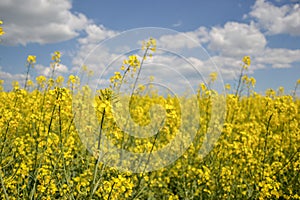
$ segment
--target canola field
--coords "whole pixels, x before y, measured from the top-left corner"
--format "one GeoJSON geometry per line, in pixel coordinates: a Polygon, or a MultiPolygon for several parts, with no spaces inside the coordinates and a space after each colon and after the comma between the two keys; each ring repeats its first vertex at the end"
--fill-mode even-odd
{"type": "MultiPolygon", "coordinates": [[[[200,84],[196,94],[192,96],[163,96],[153,92],[144,94],[140,93],[129,96],[115,97],[113,88],[126,83],[125,79],[131,77],[130,73],[137,74],[142,67],[142,62],[134,55],[128,57],[119,71],[111,79],[111,87],[99,90],[95,98],[91,99],[98,124],[89,126],[89,116],[85,116],[86,112],[81,113],[73,112],[71,107],[83,105],[84,98],[89,97],[90,90],[87,86],[79,90],[80,78],[71,74],[67,80],[60,76],[54,77],[55,69],[61,61],[60,52],[54,52],[51,65],[53,70],[51,77],[40,76],[31,81],[28,75],[33,68],[37,58],[31,54],[27,59],[27,76],[25,84],[14,82],[12,91],[5,91],[0,80],[0,199],[7,199],[158,199],[174,200],[179,199],[300,199],[300,112],[300,101],[296,91],[300,80],[295,82],[294,94],[285,94],[283,88],[276,90],[269,89],[263,94],[255,93],[255,78],[247,76],[247,68],[251,66],[250,56],[243,57],[243,65],[237,87],[226,85],[226,95],[221,95],[204,84],[200,84]],[[144,152],[153,153],[166,145],[179,134],[187,134],[180,127],[185,125],[186,121],[180,121],[181,114],[179,106],[183,106],[192,113],[196,104],[190,103],[195,101],[200,111],[198,116],[184,116],[191,123],[198,123],[197,134],[182,155],[172,163],[157,170],[147,170],[147,161],[138,173],[120,170],[99,159],[101,140],[104,134],[116,147],[133,152],[144,152]],[[113,105],[116,98],[129,98],[132,105],[128,111],[135,122],[142,126],[149,124],[152,119],[150,109],[153,104],[157,104],[164,108],[166,117],[163,127],[157,131],[157,134],[150,137],[137,139],[123,132],[114,121],[113,105]],[[220,134],[213,148],[204,156],[199,156],[213,110],[211,106],[212,98],[220,96],[226,105],[226,110],[221,128],[217,129],[220,134]],[[96,136],[92,130],[96,126],[100,129],[96,136]],[[78,134],[78,123],[82,123],[79,127],[84,136],[78,134]],[[86,149],[86,141],[91,141],[86,149]],[[89,140],[90,137],[97,140],[89,140]]],[[[153,38],[144,43],[145,52],[155,52],[156,44],[153,38]]],[[[217,78],[217,73],[212,73],[210,77],[211,85],[217,78]]],[[[90,71],[85,68],[86,76],[92,75],[90,71]]],[[[90,109],[83,106],[82,110],[90,109]]],[[[177,145],[187,145],[183,142],[177,145]]],[[[143,59],[147,59],[147,53],[143,59]]]]}

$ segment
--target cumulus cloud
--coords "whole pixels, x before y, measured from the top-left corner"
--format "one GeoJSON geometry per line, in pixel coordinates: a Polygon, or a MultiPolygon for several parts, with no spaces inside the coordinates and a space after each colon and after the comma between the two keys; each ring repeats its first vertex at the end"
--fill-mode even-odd
{"type": "MultiPolygon", "coordinates": [[[[37,70],[38,75],[42,75],[48,77],[51,75],[53,68],[52,68],[49,66],[44,66],[40,64],[38,64],[35,66],[36,72],[37,70]]],[[[67,74],[69,71],[66,65],[60,64],[58,64],[55,68],[55,75],[60,75],[67,74]]]]}
{"type": "MultiPolygon", "coordinates": [[[[269,48],[267,42],[266,33],[261,30],[261,28],[268,28],[269,33],[276,34],[286,31],[290,34],[296,34],[297,31],[291,28],[293,26],[297,27],[299,20],[297,20],[299,5],[297,3],[293,6],[289,5],[277,7],[270,3],[261,0],[257,0],[252,9],[248,15],[251,19],[249,23],[245,22],[243,23],[230,21],[221,26],[206,27],[202,26],[195,30],[182,33],[178,32],[166,33],[156,37],[158,48],[183,55],[191,65],[197,66],[201,73],[207,76],[211,72],[217,70],[212,66],[212,62],[216,64],[224,79],[229,80],[236,79],[239,74],[242,63],[242,57],[246,55],[250,56],[253,61],[248,73],[252,73],[256,70],[269,67],[276,68],[286,68],[291,67],[296,63],[300,61],[300,50],[295,50],[279,48],[269,48]],[[201,45],[211,53],[211,59],[204,59],[199,55],[199,51],[192,51],[197,48],[201,48],[201,45]],[[290,26],[290,28],[281,26],[275,32],[275,24],[280,22],[277,20],[284,20],[279,23],[286,23],[285,26],[290,26]],[[288,19],[293,20],[297,21],[293,23],[288,23],[288,19]],[[273,19],[275,15],[274,24],[273,19]]],[[[86,36],[77,40],[80,46],[76,56],[74,58],[72,63],[76,66],[73,70],[77,68],[86,61],[88,66],[94,70],[103,71],[105,67],[123,52],[127,52],[132,48],[123,44],[118,46],[119,52],[110,48],[95,49],[101,41],[119,34],[118,32],[108,29],[102,25],[89,24],[86,29],[86,36]],[[88,60],[84,59],[89,55],[88,60]]],[[[175,71],[192,80],[198,81],[192,68],[186,63],[182,63],[172,57],[164,55],[159,55],[156,51],[153,63],[157,64],[160,63],[160,66],[172,66],[175,71]]],[[[168,70],[161,71],[157,67],[148,72],[161,78],[168,76],[168,70]]],[[[112,74],[117,68],[111,68],[106,71],[106,75],[112,74]]],[[[118,62],[127,57],[123,55],[118,58],[118,62]]],[[[120,62],[113,63],[120,67],[120,62]]],[[[106,79],[102,77],[104,82],[108,83],[106,79]]],[[[141,39],[138,44],[140,48],[141,39]]],[[[128,44],[133,41],[127,41],[128,44]]]]}
{"type": "Polygon", "coordinates": [[[288,34],[298,36],[300,35],[300,4],[298,3],[292,4],[288,4],[278,7],[271,3],[264,0],[257,0],[254,5],[249,15],[249,16],[254,18],[257,22],[259,26],[266,30],[268,34],[272,35],[279,34],[288,34]]]}
{"type": "Polygon", "coordinates": [[[78,42],[83,45],[86,44],[97,44],[105,39],[109,38],[117,34],[117,32],[112,30],[110,30],[106,28],[102,25],[99,25],[91,24],[87,26],[85,30],[86,34],[87,34],[86,37],[82,38],[79,39],[78,42]]]}
{"type": "MultiPolygon", "coordinates": [[[[12,83],[15,81],[19,82],[20,87],[23,87],[25,82],[26,76],[26,74],[12,73],[7,72],[2,69],[4,68],[0,66],[0,80],[4,80],[4,84],[3,85],[6,91],[12,89],[12,83]]],[[[52,68],[48,66],[44,66],[40,64],[36,64],[34,67],[37,73],[37,75],[42,75],[47,77],[51,77],[50,76],[52,72],[52,68]]],[[[67,66],[66,66],[62,64],[58,64],[60,65],[55,68],[55,76],[64,75],[68,74],[69,70],[68,70],[67,66]]],[[[34,77],[31,77],[29,73],[29,79],[34,79],[34,77]]]]}
{"type": "Polygon", "coordinates": [[[24,85],[25,79],[26,76],[23,74],[14,74],[7,72],[3,71],[1,65],[0,67],[0,80],[4,80],[4,81],[3,85],[6,90],[10,90],[12,88],[12,84],[14,81],[18,81],[20,85],[21,87],[23,83],[24,85]]]}
{"type": "MultiPolygon", "coordinates": [[[[228,22],[221,26],[217,26],[209,28],[204,27],[200,27],[196,30],[183,33],[163,34],[157,38],[157,43],[158,47],[165,51],[176,53],[192,65],[197,67],[203,75],[207,77],[210,72],[219,70],[224,79],[229,80],[236,79],[239,74],[242,63],[241,58],[246,55],[251,55],[252,63],[248,73],[252,73],[256,70],[268,67],[279,68],[283,68],[292,67],[294,62],[299,62],[300,58],[300,54],[299,50],[295,50],[275,48],[269,48],[267,44],[267,40],[265,36],[254,23],[248,23],[228,22]],[[212,54],[210,59],[203,51],[201,45],[207,48],[212,54]],[[215,62],[217,69],[211,64],[215,62]]],[[[80,48],[73,61],[76,66],[79,66],[85,62],[93,71],[103,71],[109,63],[116,59],[113,64],[120,67],[122,62],[126,57],[125,55],[120,56],[116,50],[129,48],[125,52],[130,51],[129,47],[123,48],[122,44],[113,50],[109,46],[107,49],[103,48],[96,48],[99,43],[105,39],[113,36],[119,33],[107,29],[101,25],[100,26],[92,25],[87,33],[87,35],[79,40],[80,48]],[[88,56],[88,60],[84,59],[88,56]]],[[[199,77],[196,77],[195,71],[186,63],[180,62],[173,57],[164,55],[157,52],[153,62],[162,66],[170,66],[185,77],[187,77],[191,80],[199,81],[199,77]]],[[[149,74],[162,78],[168,75],[159,70],[159,68],[151,68],[152,71],[149,74]]],[[[104,75],[110,75],[120,68],[109,68],[104,75]]],[[[138,46],[141,46],[141,40],[139,40],[138,46]]]]}
{"type": "Polygon", "coordinates": [[[256,56],[255,60],[259,63],[272,65],[273,68],[288,68],[292,66],[292,63],[300,62],[300,49],[294,50],[279,48],[274,49],[270,48],[266,48],[262,54],[256,56]]]}
{"type": "Polygon", "coordinates": [[[6,33],[3,37],[3,43],[10,45],[16,45],[18,44],[25,45],[29,43],[36,43],[43,44],[59,42],[71,39],[79,35],[79,31],[83,30],[89,23],[89,21],[86,16],[80,13],[72,13],[70,10],[72,5],[70,0],[48,0],[44,1],[36,0],[27,0],[25,3],[21,0],[2,0],[0,3],[0,12],[5,23],[4,26],[6,33]]]}
{"type": "Polygon", "coordinates": [[[182,33],[180,32],[172,34],[165,34],[158,38],[158,43],[160,44],[161,48],[164,48],[169,50],[176,51],[185,48],[189,48],[189,49],[197,47],[202,44],[206,42],[208,42],[209,36],[206,27],[201,26],[197,29],[196,30],[182,33]]]}
{"type": "MultiPolygon", "coordinates": [[[[177,49],[179,47],[169,47],[165,46],[168,41],[166,38],[172,35],[162,35],[162,37],[158,37],[158,49],[154,54],[153,58],[148,58],[143,64],[142,72],[139,80],[142,84],[148,81],[150,76],[155,76],[155,83],[159,84],[161,88],[167,88],[177,92],[179,91],[183,91],[187,88],[195,88],[200,82],[207,81],[210,72],[216,71],[216,69],[212,62],[209,62],[209,58],[206,54],[206,59],[203,60],[203,54],[191,53],[192,54],[187,53],[186,55],[178,54],[172,51],[177,49]],[[162,41],[167,41],[164,43],[159,43],[162,41]],[[167,40],[162,40],[161,38],[165,38],[167,40]]],[[[118,44],[117,47],[104,44],[102,46],[98,46],[96,40],[90,40],[88,35],[81,44],[80,50],[78,52],[77,56],[75,56],[73,61],[77,66],[81,66],[83,63],[95,72],[95,76],[89,82],[94,85],[99,84],[99,87],[105,87],[109,83],[109,79],[116,71],[120,71],[120,67],[122,66],[122,61],[127,58],[127,56],[131,54],[130,49],[126,49],[122,43],[112,42],[118,44]],[[123,48],[126,54],[119,53],[119,48],[123,48]]],[[[191,49],[195,49],[198,50],[202,48],[197,45],[193,48],[188,45],[184,45],[179,49],[182,50],[189,49],[192,53],[191,49]]],[[[135,43],[131,49],[140,48],[140,38],[136,38],[135,43]]],[[[139,51],[134,54],[138,54],[139,59],[142,60],[143,51],[139,51]]],[[[176,38],[187,37],[183,35],[173,35],[172,39],[176,38]]],[[[195,42],[193,40],[185,38],[186,42],[195,42]]],[[[130,45],[130,41],[127,41],[128,45],[130,45]]],[[[99,37],[99,43],[102,38],[99,37]]]]}
{"type": "Polygon", "coordinates": [[[209,43],[208,47],[212,50],[218,52],[222,55],[225,56],[240,57],[246,54],[253,55],[261,52],[265,47],[267,43],[265,36],[252,24],[247,24],[235,22],[228,22],[222,27],[214,27],[210,30],[209,35],[209,43]]]}
{"type": "MultiPolygon", "coordinates": [[[[249,73],[254,73],[255,70],[269,67],[276,68],[287,68],[292,67],[294,63],[300,62],[300,50],[298,49],[293,50],[284,48],[272,48],[268,47],[267,40],[263,32],[257,27],[255,23],[251,22],[249,24],[234,22],[228,22],[221,26],[216,26],[209,29],[208,28],[202,29],[202,35],[205,40],[202,42],[212,54],[211,59],[218,67],[223,76],[224,79],[235,79],[238,75],[242,64],[241,60],[243,56],[248,55],[252,58],[252,64],[249,69],[249,73]]],[[[195,30],[194,32],[195,36],[199,30],[195,30]]],[[[193,32],[189,33],[193,35],[193,32]]]]}
{"type": "Polygon", "coordinates": [[[88,66],[91,69],[95,71],[100,69],[101,70],[105,69],[104,68],[104,63],[108,64],[111,59],[116,56],[108,51],[108,49],[98,48],[97,47],[101,42],[118,34],[118,33],[119,32],[108,29],[102,25],[89,24],[85,29],[86,35],[78,39],[79,47],[77,51],[74,56],[72,63],[74,67],[72,68],[72,72],[78,72],[78,71],[83,64],[88,66]]]}

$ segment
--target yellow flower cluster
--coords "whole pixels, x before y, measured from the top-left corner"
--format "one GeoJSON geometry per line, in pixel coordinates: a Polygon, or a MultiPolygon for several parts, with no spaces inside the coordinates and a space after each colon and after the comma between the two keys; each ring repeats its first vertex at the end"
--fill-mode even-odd
{"type": "Polygon", "coordinates": [[[155,39],[151,37],[148,41],[143,41],[142,46],[142,50],[149,49],[154,52],[156,51],[156,47],[157,47],[156,41],[155,39]]]}
{"type": "Polygon", "coordinates": [[[55,51],[52,56],[52,62],[53,60],[56,64],[57,63],[61,62],[61,53],[59,51],[55,51]]]}
{"type": "MultiPolygon", "coordinates": [[[[3,81],[0,81],[0,194],[0,199],[170,199],[300,199],[299,179],[300,161],[299,157],[300,141],[300,100],[284,93],[284,89],[280,89],[280,93],[269,89],[264,96],[253,91],[246,96],[226,95],[226,116],[220,137],[213,148],[205,158],[201,157],[198,151],[209,151],[203,144],[213,110],[211,106],[212,94],[218,96],[217,92],[211,90],[204,84],[200,84],[197,95],[191,96],[163,96],[153,90],[145,94],[121,96],[116,97],[112,88],[100,89],[96,97],[90,99],[93,104],[92,108],[86,106],[84,97],[90,97],[91,89],[84,85],[76,95],[73,90],[80,87],[80,78],[71,74],[65,85],[63,77],[47,79],[44,75],[37,77],[30,90],[20,88],[19,83],[15,81],[13,91],[5,92],[2,88],[3,81]],[[98,114],[96,127],[100,127],[103,135],[116,147],[135,153],[150,153],[158,151],[163,148],[179,134],[183,134],[183,140],[177,143],[185,143],[185,138],[189,133],[179,128],[191,122],[198,124],[197,135],[194,141],[180,158],[170,165],[156,171],[136,174],[120,172],[97,159],[100,154],[101,134],[95,136],[88,111],[84,112],[79,122],[84,136],[79,137],[74,121],[79,112],[72,113],[72,106],[81,106],[83,111],[87,110],[98,114]],[[126,123],[128,119],[122,115],[128,113],[137,126],[151,126],[151,121],[160,119],[158,113],[150,112],[154,105],[160,107],[165,111],[166,118],[162,127],[158,130],[156,135],[146,138],[136,138],[124,132],[115,121],[116,116],[114,112],[119,111],[117,116],[126,129],[135,127],[126,123]],[[190,114],[196,107],[192,103],[195,98],[200,109],[199,118],[187,115],[180,110],[182,105],[190,114]],[[130,100],[130,108],[121,108],[117,101],[130,100]],[[91,147],[92,155],[87,151],[84,145],[88,142],[91,147]]],[[[136,56],[130,56],[124,63],[123,75],[120,71],[114,74],[112,83],[122,84],[126,70],[141,67],[143,58],[140,62],[136,56]]],[[[241,83],[253,88],[256,80],[245,75],[241,77],[241,83]]],[[[144,44],[146,49],[155,50],[156,44],[153,38],[144,44]]],[[[60,63],[60,53],[55,53],[52,60],[60,63]]],[[[28,56],[27,63],[35,63],[36,56],[28,56]]],[[[211,73],[211,83],[217,79],[217,73],[211,73]]],[[[245,65],[250,66],[250,59],[244,59],[245,65]]],[[[134,165],[134,160],[121,160],[134,165]]],[[[147,131],[140,130],[139,134],[147,134],[147,131]]],[[[228,91],[231,85],[226,85],[228,91]]]]}
{"type": "MultiPolygon", "coordinates": [[[[6,33],[3,31],[3,27],[0,26],[0,36],[6,33]]],[[[3,23],[2,19],[1,21],[0,19],[0,25],[4,24],[3,23]]]]}
{"type": "Polygon", "coordinates": [[[251,62],[250,56],[244,56],[243,58],[243,62],[246,67],[250,66],[251,62]]]}
{"type": "Polygon", "coordinates": [[[30,55],[27,57],[27,62],[28,64],[32,64],[36,63],[36,56],[30,55]]]}
{"type": "Polygon", "coordinates": [[[133,77],[133,76],[137,71],[138,68],[140,71],[143,64],[147,57],[152,57],[152,54],[154,52],[156,51],[156,41],[154,38],[151,38],[147,41],[143,41],[142,51],[143,49],[144,51],[144,53],[141,60],[140,61],[137,55],[132,55],[128,56],[128,59],[126,59],[123,61],[123,65],[121,67],[121,71],[123,71],[123,75],[119,72],[115,72],[114,76],[111,77],[110,80],[112,87],[116,88],[117,87],[123,84],[124,84],[124,80],[129,72],[132,72],[131,77],[132,79],[133,77]],[[152,53],[149,53],[150,50],[152,53]]]}

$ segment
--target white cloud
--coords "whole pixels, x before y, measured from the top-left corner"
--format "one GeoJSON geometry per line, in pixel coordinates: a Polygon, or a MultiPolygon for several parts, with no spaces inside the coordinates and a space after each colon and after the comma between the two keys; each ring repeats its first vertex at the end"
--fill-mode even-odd
{"type": "Polygon", "coordinates": [[[182,25],[182,21],[180,20],[179,19],[176,23],[172,24],[172,27],[177,28],[175,27],[180,27],[182,25]]]}
{"type": "Polygon", "coordinates": [[[257,0],[248,16],[255,18],[259,26],[267,30],[267,33],[272,35],[277,34],[287,34],[300,36],[300,3],[292,4],[288,5],[288,4],[278,7],[271,3],[264,0],[257,0]]]}
{"type": "Polygon", "coordinates": [[[87,36],[78,40],[80,44],[97,44],[105,39],[109,38],[117,34],[117,32],[110,30],[109,30],[102,25],[98,25],[98,26],[94,24],[91,24],[87,26],[85,30],[87,34],[87,36]]]}
{"type": "MultiPolygon", "coordinates": [[[[54,69],[49,66],[45,66],[38,64],[35,66],[35,68],[39,76],[40,75],[47,76],[47,77],[51,76],[51,74],[53,70],[54,69]]],[[[60,75],[67,74],[69,71],[67,67],[68,66],[62,65],[64,64],[59,64],[59,65],[55,67],[55,75],[60,75]]]]}
{"type": "Polygon", "coordinates": [[[224,56],[236,57],[240,57],[248,54],[251,55],[259,53],[264,49],[267,43],[265,36],[252,24],[246,24],[234,22],[228,22],[222,27],[214,27],[210,30],[209,35],[209,43],[208,47],[212,50],[218,52],[224,56]]]}
{"type": "MultiPolygon", "coordinates": [[[[233,22],[229,21],[222,26],[215,26],[210,28],[202,26],[195,30],[183,33],[165,33],[156,38],[158,47],[171,52],[180,53],[186,57],[188,61],[198,68],[205,78],[211,72],[217,70],[212,66],[212,62],[216,63],[220,72],[224,79],[229,80],[236,79],[240,72],[243,56],[247,55],[251,56],[252,64],[249,69],[249,73],[253,73],[256,70],[269,67],[276,68],[285,68],[292,67],[294,63],[300,61],[300,50],[295,50],[275,48],[268,47],[267,40],[264,33],[258,28],[260,28],[256,22],[245,23],[233,22]],[[193,49],[200,47],[200,45],[205,46],[212,54],[211,60],[203,60],[194,55],[193,49]]],[[[73,70],[78,69],[80,65],[84,63],[85,56],[90,55],[86,64],[93,70],[99,72],[103,71],[107,65],[117,57],[124,51],[117,52],[116,50],[112,51],[108,48],[95,49],[100,42],[119,33],[108,29],[101,25],[90,24],[86,29],[87,35],[78,40],[80,47],[76,55],[73,60],[73,64],[76,66],[73,70]],[[96,52],[91,53],[92,49],[96,52]]],[[[299,5],[296,3],[294,7],[288,6],[278,7],[260,0],[257,1],[249,15],[250,16],[260,20],[265,20],[269,23],[274,17],[269,13],[274,12],[274,15],[282,17],[286,20],[297,20],[299,5]],[[264,13],[258,14],[264,5],[266,7],[264,13]]],[[[167,56],[160,55],[157,51],[154,55],[153,64],[160,64],[163,66],[171,67],[180,74],[192,81],[199,83],[199,79],[193,70],[188,64],[167,56]]],[[[148,75],[154,75],[161,80],[165,77],[169,77],[170,74],[168,70],[161,70],[157,67],[144,69],[143,73],[148,72],[148,75]]],[[[123,44],[118,47],[126,50],[127,53],[132,48],[123,44]]],[[[111,68],[107,70],[105,75],[111,74],[119,68],[111,68]]],[[[122,55],[117,61],[123,60],[126,56],[122,55]]],[[[176,79],[166,79],[176,84],[176,79]]],[[[100,78],[105,82],[108,83],[104,76],[100,78]]],[[[295,33],[290,27],[289,34],[295,33]]],[[[114,63],[120,67],[120,63],[114,63]]],[[[298,26],[296,21],[294,26],[298,26]]],[[[283,30],[281,26],[280,30],[283,30]]],[[[294,25],[290,24],[288,26],[294,25]]]]}
{"type": "Polygon", "coordinates": [[[291,66],[291,64],[290,64],[276,63],[278,64],[273,64],[272,67],[275,68],[290,68],[291,66]]]}
{"type": "Polygon", "coordinates": [[[158,42],[162,48],[170,50],[176,50],[187,47],[188,48],[192,48],[198,46],[197,41],[195,40],[193,41],[188,38],[186,34],[182,33],[179,33],[175,35],[164,35],[159,38],[158,42]]]}
{"type": "Polygon", "coordinates": [[[83,64],[87,66],[94,71],[104,70],[105,65],[103,63],[108,64],[111,60],[117,56],[117,55],[110,53],[107,49],[103,49],[104,47],[97,48],[100,43],[106,39],[110,38],[118,34],[118,32],[108,29],[101,25],[89,24],[85,30],[87,35],[78,39],[79,47],[78,51],[75,54],[72,63],[74,67],[72,68],[71,72],[78,72],[80,68],[83,64]]]}
{"type": "Polygon", "coordinates": [[[176,34],[171,34],[163,35],[159,38],[158,39],[158,43],[161,47],[169,50],[176,51],[183,48],[192,48],[199,47],[199,45],[208,41],[208,35],[207,28],[206,28],[202,26],[200,27],[194,31],[186,32],[183,33],[179,32],[176,34]]]}
{"type": "MultiPolygon", "coordinates": [[[[294,63],[300,63],[300,50],[294,50],[279,48],[272,48],[266,47],[256,54],[249,54],[251,58],[251,65],[248,69],[248,72],[251,74],[255,72],[256,70],[270,67],[273,68],[287,68],[294,67],[294,63]]],[[[224,79],[231,80],[236,79],[240,72],[241,67],[242,63],[242,57],[229,56],[217,55],[210,58],[215,62],[219,69],[222,73],[224,79]]]]}
{"type": "MultiPolygon", "coordinates": [[[[217,65],[224,78],[228,80],[234,79],[239,75],[242,63],[242,57],[246,55],[250,56],[252,60],[252,64],[249,69],[249,73],[253,73],[256,70],[268,67],[277,68],[288,68],[293,66],[293,63],[300,62],[300,50],[298,49],[294,50],[281,48],[271,48],[267,46],[267,40],[263,33],[258,29],[254,23],[250,22],[249,24],[234,22],[227,22],[221,27],[212,27],[211,29],[201,28],[202,41],[214,55],[211,58],[213,62],[217,65]]],[[[199,29],[188,33],[192,35],[198,35],[199,29]]],[[[182,44],[180,48],[185,47],[182,44]]],[[[198,42],[200,37],[193,37],[198,38],[198,42]]]]}
{"type": "MultiPolygon", "coordinates": [[[[236,79],[240,72],[242,61],[242,57],[246,55],[250,56],[252,60],[252,64],[248,71],[252,74],[255,70],[265,68],[270,66],[274,68],[292,67],[294,62],[299,62],[300,58],[300,50],[294,50],[274,48],[267,47],[267,41],[263,33],[252,23],[248,24],[235,22],[227,22],[221,27],[213,27],[209,29],[204,27],[200,27],[196,30],[184,33],[173,34],[164,34],[157,38],[157,43],[158,47],[168,51],[177,53],[185,56],[190,63],[198,68],[197,69],[206,79],[208,74],[214,71],[217,71],[212,62],[216,64],[224,79],[229,80],[236,79]],[[199,54],[199,48],[201,44],[207,46],[210,51],[213,55],[210,60],[205,59],[197,54],[192,51],[197,49],[199,54]]],[[[103,71],[107,65],[120,55],[118,52],[103,48],[97,49],[98,43],[118,33],[101,26],[92,25],[89,30],[86,37],[79,39],[80,47],[78,53],[72,62],[77,66],[83,64],[85,57],[90,55],[86,63],[90,68],[98,73],[103,71]],[[92,49],[95,52],[91,53],[92,49]]],[[[169,66],[185,77],[191,80],[199,83],[199,77],[196,77],[195,71],[188,64],[165,55],[161,55],[156,51],[153,62],[162,66],[169,66]]],[[[167,70],[159,72],[159,68],[151,68],[152,71],[148,71],[148,76],[153,75],[157,77],[161,80],[169,75],[167,70]]],[[[106,71],[105,75],[113,74],[113,72],[118,70],[122,62],[126,57],[123,54],[114,64],[119,67],[110,68],[106,71]]],[[[147,60],[148,65],[150,60],[147,60]]]]}
{"type": "Polygon", "coordinates": [[[299,62],[300,62],[300,49],[296,50],[285,49],[279,48],[273,49],[269,48],[266,48],[263,53],[255,57],[256,62],[264,64],[271,64],[273,68],[288,68],[292,66],[292,63],[299,62]]]}
{"type": "Polygon", "coordinates": [[[0,68],[0,80],[4,80],[4,81],[3,85],[5,90],[9,90],[13,87],[12,86],[13,81],[18,81],[20,86],[21,87],[22,87],[25,81],[26,76],[23,74],[14,74],[7,72],[3,71],[1,65],[0,68]]]}
{"type": "Polygon", "coordinates": [[[3,25],[6,33],[3,37],[3,43],[14,45],[20,44],[25,45],[29,43],[36,43],[43,44],[59,42],[71,39],[79,35],[79,31],[83,30],[89,22],[85,15],[78,13],[73,14],[70,10],[72,5],[70,0],[53,0],[49,1],[31,0],[24,2],[20,0],[2,0],[0,3],[0,12],[3,17],[4,25],[3,25]]]}

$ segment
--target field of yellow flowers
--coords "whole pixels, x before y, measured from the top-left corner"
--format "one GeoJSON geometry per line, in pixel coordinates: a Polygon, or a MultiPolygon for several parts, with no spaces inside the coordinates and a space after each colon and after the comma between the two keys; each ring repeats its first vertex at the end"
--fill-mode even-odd
{"type": "MultiPolygon", "coordinates": [[[[107,138],[116,146],[134,152],[154,152],[168,143],[182,125],[179,119],[178,99],[174,97],[165,97],[155,93],[144,95],[131,95],[133,107],[129,111],[133,119],[142,125],[149,124],[150,119],[149,110],[152,104],[159,104],[166,109],[166,118],[164,127],[156,135],[146,139],[136,139],[123,133],[116,125],[113,119],[111,102],[114,98],[111,88],[99,90],[99,95],[93,100],[100,128],[99,134],[88,150],[79,136],[75,125],[77,113],[72,112],[72,106],[80,105],[84,93],[89,93],[89,87],[83,87],[82,93],[74,94],[74,89],[80,85],[79,77],[72,75],[65,82],[63,77],[54,77],[55,69],[61,61],[60,52],[55,52],[52,57],[52,75],[48,78],[40,76],[34,81],[29,79],[30,70],[36,62],[36,56],[30,55],[27,59],[27,76],[24,86],[14,81],[12,91],[4,91],[0,79],[0,199],[150,199],[300,199],[300,112],[300,99],[296,95],[285,95],[282,88],[277,91],[269,89],[263,96],[253,90],[255,79],[246,75],[246,71],[250,64],[250,57],[245,57],[237,90],[230,89],[230,85],[226,85],[226,115],[220,137],[212,150],[204,157],[198,156],[204,134],[207,130],[212,110],[210,106],[212,94],[217,95],[204,84],[200,85],[196,97],[178,97],[191,106],[186,108],[193,111],[193,104],[189,104],[192,98],[196,98],[200,111],[198,119],[199,129],[195,138],[183,155],[172,164],[155,171],[134,173],[120,171],[98,160],[96,155],[100,144],[101,134],[106,134],[107,138]],[[247,89],[248,94],[241,94],[241,88],[247,89]]],[[[142,63],[133,55],[124,61],[124,66],[111,78],[112,88],[122,84],[127,73],[137,73],[142,63]]],[[[86,132],[85,138],[96,137],[89,133],[87,122],[83,116],[80,127],[86,132]]],[[[155,51],[156,41],[151,39],[144,44],[146,51],[155,51]]],[[[217,78],[215,74],[211,74],[211,83],[217,78]]],[[[294,94],[300,82],[298,80],[294,94]]]]}

